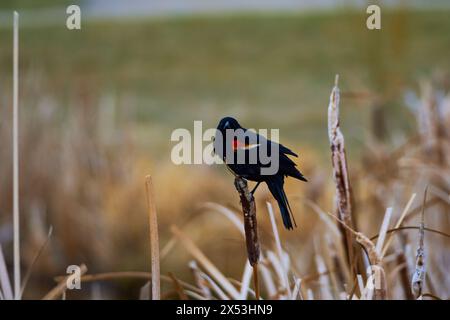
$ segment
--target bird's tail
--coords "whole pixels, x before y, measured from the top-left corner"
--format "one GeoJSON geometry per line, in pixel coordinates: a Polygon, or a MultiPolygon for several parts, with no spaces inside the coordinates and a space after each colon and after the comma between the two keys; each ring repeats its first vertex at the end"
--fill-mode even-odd
{"type": "Polygon", "coordinates": [[[283,188],[284,184],[284,176],[273,176],[272,178],[266,181],[269,189],[275,199],[277,200],[281,214],[284,225],[286,229],[293,229],[292,221],[296,227],[295,219],[294,218],[287,198],[283,188]]]}

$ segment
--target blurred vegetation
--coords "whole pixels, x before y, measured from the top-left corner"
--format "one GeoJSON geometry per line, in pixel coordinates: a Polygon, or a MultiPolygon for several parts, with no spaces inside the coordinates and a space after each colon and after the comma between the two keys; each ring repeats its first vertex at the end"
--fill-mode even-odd
{"type": "MultiPolygon", "coordinates": [[[[92,272],[122,270],[148,270],[148,236],[143,177],[152,174],[156,188],[162,245],[168,244],[171,236],[168,226],[176,222],[228,276],[239,278],[246,257],[240,235],[212,213],[206,216],[200,205],[210,200],[234,208],[239,203],[225,167],[187,166],[176,167],[170,161],[170,132],[179,127],[191,129],[195,120],[204,120],[204,127],[214,127],[223,115],[234,115],[245,127],[280,128],[281,142],[302,154],[298,164],[310,180],[307,185],[288,181],[286,188],[302,230],[291,233],[282,232],[283,237],[294,239],[292,246],[301,250],[315,240],[308,236],[314,231],[318,218],[300,201],[304,195],[330,211],[333,207],[327,129],[327,107],[330,90],[336,73],[340,74],[342,125],[350,158],[355,159],[369,143],[372,108],[379,103],[387,111],[385,131],[390,139],[415,130],[415,119],[404,106],[403,97],[406,88],[416,88],[417,81],[437,71],[450,71],[450,20],[448,11],[400,11],[383,12],[382,31],[370,31],[365,28],[365,12],[330,12],[303,14],[265,14],[187,17],[107,21],[83,20],[81,31],[68,31],[64,24],[32,28],[29,24],[21,29],[21,166],[21,208],[23,215],[23,265],[29,265],[47,233],[49,224],[55,227],[50,246],[37,265],[26,297],[38,297],[53,285],[52,278],[69,264],[85,262],[92,272]]],[[[11,29],[1,28],[0,56],[2,92],[0,126],[2,142],[9,141],[11,76],[11,29]]],[[[361,202],[370,198],[363,214],[378,218],[393,201],[401,208],[414,190],[407,182],[402,197],[397,197],[390,185],[381,191],[384,198],[378,199],[363,176],[369,169],[350,176],[361,178],[355,186],[361,202]]],[[[0,161],[5,164],[0,175],[0,225],[7,231],[11,209],[10,155],[2,151],[0,161]]],[[[173,272],[183,279],[190,278],[186,265],[187,253],[176,246],[163,262],[162,270],[173,272]]],[[[126,282],[112,285],[111,296],[135,297],[140,284],[126,282]]],[[[271,198],[262,188],[257,195],[259,209],[271,198]]],[[[310,263],[309,251],[305,251],[300,269],[306,273],[310,263]]],[[[381,157],[379,168],[383,166],[386,146],[373,148],[381,157]]],[[[270,226],[261,208],[261,227],[270,226]]],[[[10,246],[5,246],[5,252],[10,256],[10,246]]],[[[397,168],[385,176],[391,177],[397,168]]]]}
{"type": "Polygon", "coordinates": [[[81,0],[70,1],[72,0],[41,0],[37,1],[33,0],[2,0],[0,3],[0,9],[7,10],[33,9],[43,9],[54,6],[57,7],[73,4],[81,3],[81,0]]]}
{"type": "MultiPolygon", "coordinates": [[[[321,148],[327,145],[326,136],[323,131],[327,91],[335,73],[341,73],[343,90],[361,94],[362,98],[343,98],[343,121],[352,124],[352,131],[347,133],[352,144],[360,145],[359,139],[368,123],[368,108],[373,102],[365,94],[388,94],[390,113],[404,117],[396,107],[401,103],[401,89],[418,79],[431,73],[430,67],[447,71],[450,67],[448,53],[450,42],[450,26],[449,11],[429,11],[411,12],[403,10],[383,14],[382,31],[370,31],[365,28],[365,12],[344,13],[248,15],[214,17],[191,17],[153,20],[126,20],[105,22],[83,21],[82,31],[68,31],[63,25],[37,28],[24,28],[21,32],[22,73],[37,72],[42,78],[41,89],[53,95],[64,104],[66,97],[82,89],[94,99],[107,90],[120,97],[133,97],[131,114],[143,126],[141,132],[145,132],[148,127],[157,127],[163,140],[158,144],[154,141],[151,147],[164,147],[172,128],[191,126],[194,119],[203,119],[206,126],[213,127],[222,115],[231,114],[241,119],[243,124],[250,127],[280,127],[281,137],[294,139],[300,143],[321,148]]],[[[11,49],[3,45],[0,49],[0,62],[6,66],[11,58],[11,49]]],[[[9,30],[0,30],[1,39],[10,39],[9,30]]],[[[396,130],[407,125],[395,123],[396,130]]]]}

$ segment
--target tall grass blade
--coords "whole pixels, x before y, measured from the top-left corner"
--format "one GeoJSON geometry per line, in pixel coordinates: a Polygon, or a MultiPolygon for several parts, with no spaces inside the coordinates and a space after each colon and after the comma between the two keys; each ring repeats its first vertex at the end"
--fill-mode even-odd
{"type": "Polygon", "coordinates": [[[20,243],[19,210],[19,144],[18,140],[19,132],[19,121],[18,123],[19,111],[19,14],[15,10],[14,15],[13,42],[13,213],[14,251],[14,296],[15,300],[20,300],[21,296],[20,251],[20,243]]]}
{"type": "Polygon", "coordinates": [[[390,206],[386,211],[380,230],[376,245],[376,251],[379,256],[381,255],[381,251],[383,246],[386,235],[387,229],[388,231],[390,221],[392,214],[392,209],[390,206]]]}
{"type": "MultiPolygon", "coordinates": [[[[412,204],[416,196],[416,193],[414,193],[410,198],[401,215],[395,226],[396,229],[400,227],[404,220],[411,207],[412,204]]],[[[392,235],[390,235],[387,239],[386,243],[383,250],[381,254],[381,258],[383,258],[385,256],[388,249],[393,239],[392,235]]]]}
{"type": "Polygon", "coordinates": [[[171,229],[172,233],[178,237],[181,243],[186,249],[211,275],[225,290],[233,299],[239,299],[239,293],[237,290],[230,282],[217,268],[204,254],[194,243],[191,239],[182,232],[179,228],[172,224],[171,229]]]}
{"type": "Polygon", "coordinates": [[[6,264],[3,253],[1,245],[0,246],[0,285],[1,291],[3,295],[3,299],[10,300],[14,298],[12,289],[11,284],[7,270],[6,264]]]}
{"type": "Polygon", "coordinates": [[[21,291],[21,296],[22,296],[32,272],[34,266],[38,260],[45,248],[46,248],[51,236],[53,231],[52,225],[49,229],[46,240],[45,241],[40,248],[38,252],[34,258],[27,271],[23,280],[21,291]]]}
{"type": "Polygon", "coordinates": [[[148,211],[149,223],[150,235],[151,257],[151,269],[152,279],[151,283],[152,291],[152,300],[160,300],[160,268],[159,245],[159,239],[157,217],[155,199],[151,176],[146,176],[146,187],[147,199],[148,211]]]}

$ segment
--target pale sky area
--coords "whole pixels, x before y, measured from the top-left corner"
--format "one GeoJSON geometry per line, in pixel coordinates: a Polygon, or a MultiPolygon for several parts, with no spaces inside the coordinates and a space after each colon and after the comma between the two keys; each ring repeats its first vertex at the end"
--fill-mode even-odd
{"type": "Polygon", "coordinates": [[[378,1],[356,0],[150,0],[134,0],[130,1],[116,0],[90,0],[85,3],[89,15],[98,16],[117,16],[146,15],[163,16],[167,15],[209,13],[243,11],[289,11],[293,10],[297,11],[318,10],[340,8],[348,6],[360,7],[379,2],[382,6],[405,5],[417,7],[444,6],[450,6],[450,1],[446,0],[432,0],[428,1],[420,0],[390,0],[378,1]]]}

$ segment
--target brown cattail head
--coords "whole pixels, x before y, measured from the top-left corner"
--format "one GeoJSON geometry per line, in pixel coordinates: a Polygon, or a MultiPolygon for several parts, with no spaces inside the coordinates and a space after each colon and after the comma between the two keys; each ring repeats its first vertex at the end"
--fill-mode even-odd
{"type": "MultiPolygon", "coordinates": [[[[353,228],[351,213],[351,191],[349,177],[347,167],[347,163],[344,144],[344,137],[340,129],[339,122],[339,109],[340,93],[338,85],[339,76],[336,74],[335,83],[331,93],[328,109],[328,131],[331,150],[331,154],[333,170],[333,174],[336,190],[336,208],[339,219],[343,221],[348,227],[353,228]]],[[[353,252],[353,241],[354,237],[350,231],[341,228],[343,235],[349,265],[352,265],[354,253],[353,252]]]]}

